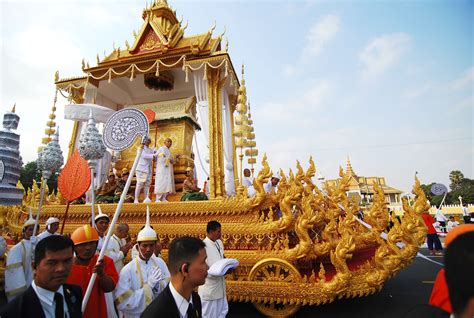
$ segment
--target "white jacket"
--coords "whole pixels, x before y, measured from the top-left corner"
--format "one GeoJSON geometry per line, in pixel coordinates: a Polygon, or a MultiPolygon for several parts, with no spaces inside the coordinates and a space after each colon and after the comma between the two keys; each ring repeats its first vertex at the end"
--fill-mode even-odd
{"type": "MultiPolygon", "coordinates": [[[[227,297],[225,292],[226,286],[224,277],[212,277],[208,276],[206,280],[204,285],[199,286],[198,292],[202,300],[214,300],[223,298],[227,297]]],[[[203,241],[206,245],[205,250],[206,248],[207,257],[206,262],[209,267],[217,261],[224,258],[224,248],[223,244],[221,240],[217,240],[214,242],[207,237],[203,241]]]]}

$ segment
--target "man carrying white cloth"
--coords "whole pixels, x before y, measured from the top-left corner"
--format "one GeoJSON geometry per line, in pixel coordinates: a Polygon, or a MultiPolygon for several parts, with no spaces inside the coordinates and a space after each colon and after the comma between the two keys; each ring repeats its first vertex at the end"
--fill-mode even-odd
{"type": "MultiPolygon", "coordinates": [[[[202,302],[202,318],[219,318],[226,317],[228,310],[228,305],[226,295],[226,286],[224,276],[218,277],[208,275],[205,281],[205,284],[198,287],[198,292],[202,302]]],[[[222,241],[220,240],[221,236],[221,225],[217,220],[208,222],[206,230],[207,236],[203,241],[206,245],[205,249],[207,254],[206,264],[210,267],[216,262],[224,258],[224,247],[222,241]]]]}

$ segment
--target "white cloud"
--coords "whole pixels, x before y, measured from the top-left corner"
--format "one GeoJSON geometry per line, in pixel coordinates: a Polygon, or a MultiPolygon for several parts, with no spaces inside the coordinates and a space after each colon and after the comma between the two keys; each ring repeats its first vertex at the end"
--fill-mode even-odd
{"type": "Polygon", "coordinates": [[[81,58],[81,51],[78,45],[72,41],[70,36],[58,28],[54,29],[45,25],[39,25],[37,26],[31,26],[14,37],[14,47],[18,48],[12,58],[17,59],[21,61],[34,69],[42,71],[60,69],[66,72],[77,73],[81,58]]]}
{"type": "Polygon", "coordinates": [[[369,42],[359,54],[359,58],[363,66],[362,75],[363,79],[368,79],[376,77],[395,65],[406,52],[411,44],[411,38],[408,34],[402,33],[396,33],[392,34],[389,34],[378,37],[371,40],[369,42]]]}
{"type": "Polygon", "coordinates": [[[415,87],[411,87],[404,92],[402,96],[405,98],[410,99],[414,99],[420,97],[433,90],[433,86],[430,82],[423,84],[420,86],[415,87]]]}
{"type": "Polygon", "coordinates": [[[454,80],[446,85],[446,90],[449,92],[453,92],[462,90],[467,88],[471,90],[472,91],[474,83],[474,67],[468,68],[470,69],[465,70],[463,74],[458,78],[454,80]]]}
{"type": "Polygon", "coordinates": [[[304,50],[304,54],[308,55],[313,57],[319,55],[324,48],[335,36],[338,33],[340,25],[340,20],[338,16],[334,15],[327,15],[311,27],[307,36],[308,43],[304,50]]]}
{"type": "Polygon", "coordinates": [[[310,58],[318,56],[324,49],[330,41],[334,39],[340,28],[340,18],[335,15],[331,14],[325,16],[317,22],[312,25],[306,37],[307,43],[303,48],[301,52],[301,55],[297,61],[293,64],[288,64],[284,66],[282,73],[286,76],[291,77],[301,73],[302,64],[309,61],[310,58]]]}

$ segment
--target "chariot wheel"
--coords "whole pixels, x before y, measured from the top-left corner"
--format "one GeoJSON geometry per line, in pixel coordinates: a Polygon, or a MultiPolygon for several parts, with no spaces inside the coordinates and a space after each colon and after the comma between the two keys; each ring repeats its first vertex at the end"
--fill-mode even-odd
{"type": "MultiPolygon", "coordinates": [[[[256,281],[269,282],[269,288],[271,288],[271,282],[285,282],[289,283],[294,282],[300,282],[302,279],[298,270],[290,263],[284,260],[276,258],[269,258],[260,261],[255,264],[251,270],[248,277],[248,281],[256,281]]],[[[301,305],[299,304],[292,304],[275,301],[267,302],[268,303],[257,302],[253,303],[257,310],[268,317],[289,317],[296,313],[300,309],[301,305]]]]}

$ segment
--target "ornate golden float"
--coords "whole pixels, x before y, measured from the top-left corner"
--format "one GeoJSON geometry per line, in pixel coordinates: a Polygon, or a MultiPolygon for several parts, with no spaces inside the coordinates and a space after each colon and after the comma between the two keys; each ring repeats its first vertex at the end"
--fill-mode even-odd
{"type": "MultiPolygon", "coordinates": [[[[238,258],[240,265],[233,274],[227,276],[227,296],[230,301],[252,302],[261,313],[273,317],[284,317],[292,315],[303,305],[321,305],[338,299],[367,296],[381,289],[385,281],[412,262],[427,232],[420,214],[430,208],[417,178],[413,190],[417,197],[411,205],[403,200],[404,214],[400,222],[395,219],[393,227],[384,235],[388,225],[389,217],[382,189],[376,185],[372,205],[365,210],[365,227],[356,217],[361,208],[356,200],[348,200],[349,174],[341,169],[339,183],[320,189],[312,181],[317,169],[311,158],[306,171],[297,161],[295,171],[279,172],[281,178],[277,193],[265,193],[264,184],[273,176],[265,155],[261,161],[261,169],[256,175],[254,183],[256,194],[250,198],[237,177],[237,162],[243,158],[236,150],[242,143],[233,141],[233,173],[235,177],[236,195],[226,196],[224,154],[222,100],[224,87],[233,113],[243,109],[238,105],[246,102],[244,82],[239,83],[228,54],[221,46],[222,35],[212,39],[213,28],[206,33],[188,38],[184,37],[184,28],[165,1],[157,1],[143,11],[144,24],[131,47],[127,42],[125,50],[116,49],[93,68],[83,62],[84,77],[62,80],[56,75],[56,89],[75,103],[92,102],[119,110],[131,102],[140,109],[153,109],[155,116],[150,126],[152,142],[159,144],[168,136],[175,140],[174,153],[182,156],[175,168],[175,178],[178,192],[186,167],[194,165],[190,147],[195,128],[200,128],[196,120],[196,102],[193,89],[187,84],[192,73],[198,72],[207,82],[210,201],[178,202],[179,192],[171,203],[150,203],[151,221],[163,247],[162,256],[167,259],[167,247],[174,238],[185,235],[204,238],[206,225],[209,220],[217,220],[221,223],[226,257],[238,258]],[[120,98],[109,90],[129,92],[120,98]],[[144,87],[161,91],[153,95],[148,94],[144,87]],[[123,97],[121,103],[111,103],[112,95],[119,99],[123,97]],[[174,89],[182,93],[173,95],[174,89]]],[[[39,189],[34,182],[33,188],[26,190],[23,206],[0,207],[0,223],[18,235],[22,223],[28,216],[26,210],[39,204],[39,189]]],[[[132,233],[136,234],[145,221],[146,204],[124,204],[119,221],[129,224],[132,233]]],[[[66,209],[60,193],[50,193],[41,212],[41,224],[51,216],[62,218],[66,209]]],[[[69,233],[90,218],[90,205],[71,205],[64,232],[69,233]]],[[[126,166],[133,160],[134,148],[121,154],[121,158],[115,164],[117,169],[126,166]]],[[[69,156],[76,147],[80,125],[76,121],[70,145],[69,156]]],[[[116,204],[101,204],[102,211],[111,215],[115,210],[116,204]]]]}

